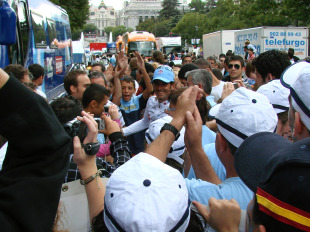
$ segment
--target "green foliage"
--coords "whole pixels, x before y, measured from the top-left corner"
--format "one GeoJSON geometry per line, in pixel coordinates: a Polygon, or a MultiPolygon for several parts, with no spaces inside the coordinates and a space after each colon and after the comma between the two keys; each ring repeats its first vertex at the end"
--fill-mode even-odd
{"type": "Polygon", "coordinates": [[[155,19],[151,19],[151,18],[140,22],[136,28],[139,31],[146,31],[150,32],[154,31],[155,26],[156,22],[155,19]]]}
{"type": "Polygon", "coordinates": [[[72,32],[72,40],[76,41],[79,40],[80,40],[81,36],[82,29],[79,29],[72,32]]]}
{"type": "Polygon", "coordinates": [[[90,33],[88,32],[95,33],[97,29],[98,29],[96,25],[92,23],[88,24],[86,24],[83,28],[83,32],[90,33]]]}
{"type": "Polygon", "coordinates": [[[192,0],[191,3],[188,4],[189,6],[192,10],[193,11],[201,13],[204,13],[204,8],[206,3],[204,1],[200,0],[192,0]]]}
{"type": "Polygon", "coordinates": [[[310,4],[303,0],[286,0],[282,1],[268,0],[240,0],[240,4],[236,4],[231,0],[218,0],[216,3],[215,0],[208,0],[205,2],[204,11],[201,10],[201,0],[192,0],[190,7],[195,8],[196,13],[190,12],[184,15],[172,30],[172,32],[181,34],[183,39],[188,41],[189,43],[191,38],[201,38],[203,34],[209,33],[221,30],[228,30],[248,28],[262,26],[285,26],[292,25],[293,23],[306,25],[310,23],[309,12],[310,4]],[[197,32],[195,29],[195,24],[197,27],[197,32]],[[200,12],[206,12],[203,14],[200,12]]]}
{"type": "Polygon", "coordinates": [[[72,32],[74,32],[80,29],[82,29],[86,22],[89,16],[89,1],[87,0],[51,0],[51,2],[55,3],[55,4],[60,6],[66,10],[69,16],[70,21],[70,25],[72,32]]]}
{"type": "Polygon", "coordinates": [[[122,26],[113,27],[112,31],[113,37],[113,41],[116,41],[116,38],[120,35],[122,35],[126,32],[132,32],[134,29],[128,27],[127,29],[125,26],[121,25],[122,26]]]}
{"type": "Polygon", "coordinates": [[[283,3],[283,11],[281,12],[284,16],[288,16],[296,26],[303,25],[305,26],[310,24],[310,19],[309,15],[310,9],[310,4],[309,0],[284,0],[283,3]]]}
{"type": "Polygon", "coordinates": [[[205,33],[207,27],[209,26],[208,19],[207,15],[203,14],[190,12],[190,13],[185,14],[182,18],[178,23],[175,28],[172,29],[172,32],[181,35],[183,40],[185,40],[189,43],[192,38],[200,38],[203,36],[201,35],[205,33]]]}
{"type": "Polygon", "coordinates": [[[180,4],[178,0],[164,0],[162,3],[162,5],[163,9],[161,10],[159,14],[160,14],[160,20],[163,21],[175,16],[180,15],[180,11],[177,8],[180,4]]]}

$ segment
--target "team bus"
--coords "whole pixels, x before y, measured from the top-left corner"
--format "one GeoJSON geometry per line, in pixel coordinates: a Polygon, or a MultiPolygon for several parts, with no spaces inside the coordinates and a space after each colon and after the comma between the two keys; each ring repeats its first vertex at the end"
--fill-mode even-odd
{"type": "Polygon", "coordinates": [[[37,63],[41,65],[45,68],[45,77],[41,89],[47,96],[48,100],[51,100],[64,92],[63,83],[64,77],[72,67],[72,52],[71,33],[68,15],[65,10],[47,0],[0,0],[0,67],[3,68],[9,64],[21,64],[26,68],[33,63],[37,63]]]}
{"type": "Polygon", "coordinates": [[[156,47],[155,36],[151,33],[143,31],[135,31],[133,32],[126,32],[122,37],[123,42],[122,42],[126,53],[129,55],[130,52],[135,51],[139,51],[140,54],[144,54],[145,57],[150,57],[152,56],[152,52],[156,50],[156,47]]]}

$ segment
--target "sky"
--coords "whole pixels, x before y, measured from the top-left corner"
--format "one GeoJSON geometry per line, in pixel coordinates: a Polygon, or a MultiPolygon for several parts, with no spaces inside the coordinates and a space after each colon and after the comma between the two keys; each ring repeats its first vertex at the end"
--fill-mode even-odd
{"type": "MultiPolygon", "coordinates": [[[[126,0],[104,0],[104,2],[106,5],[107,6],[111,6],[116,10],[121,10],[123,5],[123,2],[126,0]]],[[[101,2],[101,0],[90,0],[90,3],[96,5],[94,6],[99,6],[99,5],[101,2]]],[[[189,2],[190,2],[190,0],[186,1],[189,2]]]]}

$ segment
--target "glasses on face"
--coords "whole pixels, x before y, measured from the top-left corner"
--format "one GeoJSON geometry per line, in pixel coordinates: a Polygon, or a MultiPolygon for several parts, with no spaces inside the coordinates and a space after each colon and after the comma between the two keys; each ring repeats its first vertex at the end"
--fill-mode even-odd
{"type": "Polygon", "coordinates": [[[168,114],[172,111],[174,111],[177,109],[173,108],[169,108],[171,107],[168,108],[164,111],[168,114]]]}
{"type": "Polygon", "coordinates": [[[233,67],[238,70],[240,67],[240,65],[238,64],[229,64],[228,67],[230,69],[234,68],[233,67]]]}

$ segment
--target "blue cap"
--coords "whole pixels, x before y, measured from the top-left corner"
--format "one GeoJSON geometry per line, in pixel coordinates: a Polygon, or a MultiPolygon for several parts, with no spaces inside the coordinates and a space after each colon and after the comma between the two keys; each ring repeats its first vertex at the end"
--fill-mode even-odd
{"type": "Polygon", "coordinates": [[[175,76],[173,71],[171,67],[166,65],[160,65],[155,71],[153,77],[152,84],[155,80],[159,80],[162,81],[166,83],[174,82],[174,78],[175,76]]]}

